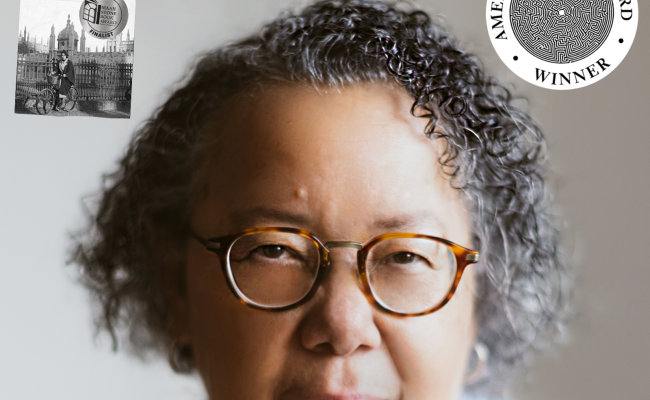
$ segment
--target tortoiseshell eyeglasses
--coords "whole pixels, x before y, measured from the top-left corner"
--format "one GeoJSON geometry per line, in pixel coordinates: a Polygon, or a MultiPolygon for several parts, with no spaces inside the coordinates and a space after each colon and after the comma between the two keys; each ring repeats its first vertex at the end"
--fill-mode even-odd
{"type": "Polygon", "coordinates": [[[330,268],[330,250],[337,247],[353,248],[357,250],[356,280],[369,302],[381,310],[390,314],[402,316],[418,316],[432,313],[443,307],[452,297],[467,266],[478,261],[480,254],[445,239],[421,234],[405,233],[388,233],[375,237],[364,244],[348,241],[331,241],[324,244],[310,232],[294,228],[256,228],[233,234],[209,239],[205,239],[192,231],[192,237],[218,256],[225,276],[231,291],[242,303],[257,309],[279,311],[295,308],[305,303],[314,295],[330,268]]]}

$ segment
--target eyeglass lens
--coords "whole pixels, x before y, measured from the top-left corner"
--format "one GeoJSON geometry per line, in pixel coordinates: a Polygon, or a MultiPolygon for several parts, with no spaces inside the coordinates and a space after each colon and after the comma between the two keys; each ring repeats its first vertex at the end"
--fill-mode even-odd
{"type": "MultiPolygon", "coordinates": [[[[315,282],[321,261],[318,245],[310,238],[298,234],[282,232],[263,232],[243,236],[234,242],[228,254],[229,267],[238,289],[253,303],[269,307],[280,307],[294,304],[306,296],[315,282]]],[[[416,313],[425,311],[439,304],[448,294],[453,284],[456,272],[456,260],[452,251],[445,245],[434,240],[419,238],[398,238],[381,241],[370,249],[366,261],[366,271],[371,289],[376,300],[386,308],[401,313],[416,313]]]]}
{"type": "Polygon", "coordinates": [[[320,262],[320,255],[318,247],[311,239],[297,234],[278,232],[264,232],[243,236],[234,242],[229,253],[229,265],[236,284],[242,293],[251,301],[262,306],[279,307],[290,305],[299,301],[309,292],[316,279],[320,262]]]}
{"type": "Polygon", "coordinates": [[[430,239],[416,238],[396,238],[380,242],[371,249],[366,260],[366,269],[370,287],[376,300],[386,308],[403,313],[418,313],[433,308],[443,301],[451,289],[453,284],[456,270],[454,253],[445,245],[430,239]]]}

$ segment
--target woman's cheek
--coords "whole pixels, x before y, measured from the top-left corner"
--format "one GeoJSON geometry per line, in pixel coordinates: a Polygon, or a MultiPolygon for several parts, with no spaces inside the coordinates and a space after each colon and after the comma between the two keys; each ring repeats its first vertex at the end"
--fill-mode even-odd
{"type": "MultiPolygon", "coordinates": [[[[426,316],[410,318],[397,318],[390,316],[379,316],[376,320],[384,341],[403,384],[405,400],[454,400],[463,388],[466,366],[475,335],[475,325],[473,317],[473,296],[468,283],[462,284],[463,280],[451,301],[438,312],[426,316]]],[[[463,278],[472,278],[471,273],[463,278]]]]}
{"type": "Polygon", "coordinates": [[[242,305],[232,294],[226,284],[218,265],[214,268],[206,268],[211,254],[197,256],[196,252],[189,258],[188,285],[192,344],[194,349],[199,370],[212,399],[231,398],[265,400],[280,377],[280,373],[288,354],[295,323],[291,317],[291,313],[282,314],[258,311],[242,305]]]}

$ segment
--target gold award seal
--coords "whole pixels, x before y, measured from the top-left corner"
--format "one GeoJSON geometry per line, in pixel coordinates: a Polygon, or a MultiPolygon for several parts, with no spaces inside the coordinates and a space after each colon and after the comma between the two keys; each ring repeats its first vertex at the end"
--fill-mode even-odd
{"type": "Polygon", "coordinates": [[[83,0],[80,8],[79,15],[82,26],[90,35],[96,38],[105,40],[113,38],[120,34],[126,26],[128,19],[128,10],[124,0],[83,0]]]}

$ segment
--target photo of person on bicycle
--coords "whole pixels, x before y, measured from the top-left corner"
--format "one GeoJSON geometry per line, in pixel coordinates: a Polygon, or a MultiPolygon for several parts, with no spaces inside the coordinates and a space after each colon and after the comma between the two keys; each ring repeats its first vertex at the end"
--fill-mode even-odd
{"type": "Polygon", "coordinates": [[[66,98],[71,88],[75,83],[75,76],[74,65],[66,50],[63,50],[60,55],[60,59],[54,61],[54,72],[58,74],[60,78],[60,85],[57,92],[56,101],[52,110],[59,111],[58,107],[66,98]]]}

